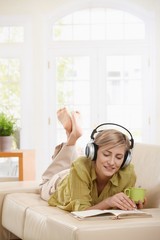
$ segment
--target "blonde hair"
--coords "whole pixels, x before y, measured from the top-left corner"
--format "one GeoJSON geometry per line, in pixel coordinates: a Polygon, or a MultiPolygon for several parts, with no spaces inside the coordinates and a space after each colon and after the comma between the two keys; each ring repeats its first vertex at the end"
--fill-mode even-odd
{"type": "Polygon", "coordinates": [[[130,148],[131,144],[129,139],[126,135],[119,131],[114,129],[106,129],[108,130],[103,130],[97,133],[96,137],[95,135],[94,143],[99,147],[107,145],[112,148],[113,147],[121,146],[125,146],[125,150],[128,151],[130,148]]]}

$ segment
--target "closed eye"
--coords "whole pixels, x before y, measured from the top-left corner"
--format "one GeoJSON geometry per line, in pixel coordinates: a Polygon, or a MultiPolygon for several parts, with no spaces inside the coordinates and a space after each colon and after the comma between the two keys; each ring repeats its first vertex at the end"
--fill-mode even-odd
{"type": "Polygon", "coordinates": [[[109,157],[111,155],[108,153],[104,153],[102,154],[106,157],[109,157]]]}
{"type": "Polygon", "coordinates": [[[119,160],[121,160],[125,157],[123,155],[119,155],[115,157],[119,160]]]}

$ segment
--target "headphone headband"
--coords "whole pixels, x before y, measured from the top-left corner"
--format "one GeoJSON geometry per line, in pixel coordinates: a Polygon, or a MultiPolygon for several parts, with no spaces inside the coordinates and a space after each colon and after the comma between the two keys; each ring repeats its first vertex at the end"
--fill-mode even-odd
{"type": "Polygon", "coordinates": [[[92,131],[90,138],[94,141],[94,137],[95,133],[97,133],[103,131],[103,130],[98,131],[96,130],[102,126],[107,125],[111,125],[119,127],[125,130],[130,136],[130,143],[131,141],[130,149],[132,149],[134,145],[134,140],[132,135],[130,131],[126,128],[121,125],[114,123],[103,123],[99,125],[92,131]]]}
{"type": "MultiPolygon", "coordinates": [[[[134,140],[130,131],[126,128],[121,125],[114,123],[104,123],[99,125],[92,131],[91,136],[91,140],[87,145],[85,149],[85,153],[86,157],[91,159],[92,160],[96,160],[97,156],[98,147],[94,142],[94,135],[99,132],[103,131],[105,130],[99,130],[97,129],[101,127],[102,126],[107,125],[111,125],[119,127],[126,131],[130,136],[130,140],[129,140],[131,144],[130,145],[130,149],[132,149],[134,145],[134,140]]],[[[127,167],[130,163],[132,158],[131,154],[131,150],[127,150],[124,156],[124,158],[123,162],[121,166],[121,168],[123,168],[127,167]]]]}

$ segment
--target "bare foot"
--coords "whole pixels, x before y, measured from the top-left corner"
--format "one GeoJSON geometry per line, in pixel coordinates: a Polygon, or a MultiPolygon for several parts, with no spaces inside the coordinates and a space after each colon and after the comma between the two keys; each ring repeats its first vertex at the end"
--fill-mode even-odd
{"type": "Polygon", "coordinates": [[[73,112],[71,114],[72,127],[72,130],[68,138],[67,145],[75,145],[77,140],[79,139],[77,138],[80,138],[82,134],[81,121],[81,116],[79,112],[77,111],[73,112]]]}
{"type": "Polygon", "coordinates": [[[67,135],[68,136],[69,136],[72,130],[72,122],[70,114],[66,108],[65,107],[63,108],[58,110],[57,113],[58,120],[60,121],[66,131],[67,135]]]}

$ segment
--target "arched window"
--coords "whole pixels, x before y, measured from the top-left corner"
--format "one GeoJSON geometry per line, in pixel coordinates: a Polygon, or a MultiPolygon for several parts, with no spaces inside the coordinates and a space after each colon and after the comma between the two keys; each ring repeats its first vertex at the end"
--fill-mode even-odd
{"type": "MultiPolygon", "coordinates": [[[[108,8],[94,8],[96,7],[76,11],[63,17],[52,23],[52,31],[49,51],[50,91],[50,107],[56,103],[56,109],[66,105],[70,109],[79,109],[83,116],[84,140],[86,144],[86,136],[89,141],[89,135],[92,129],[99,124],[105,122],[112,122],[120,124],[130,129],[136,141],[150,141],[151,137],[150,132],[149,120],[152,113],[152,104],[148,102],[147,98],[151,88],[151,67],[149,63],[151,55],[149,51],[151,44],[148,37],[149,32],[147,28],[146,23],[143,19],[126,11],[108,8]],[[147,126],[148,131],[145,131],[147,126]]],[[[59,143],[63,138],[63,131],[57,121],[57,126],[50,126],[55,133],[58,125],[59,130],[57,136],[51,137],[52,146],[55,138],[59,143]]],[[[53,119],[54,124],[57,119],[53,119]]]]}
{"type": "Polygon", "coordinates": [[[52,34],[53,41],[71,41],[92,40],[126,40],[145,39],[145,25],[143,21],[139,18],[129,13],[124,11],[107,8],[91,8],[79,11],[78,11],[68,15],[55,22],[53,25],[53,36],[52,34]]]}

